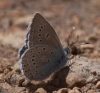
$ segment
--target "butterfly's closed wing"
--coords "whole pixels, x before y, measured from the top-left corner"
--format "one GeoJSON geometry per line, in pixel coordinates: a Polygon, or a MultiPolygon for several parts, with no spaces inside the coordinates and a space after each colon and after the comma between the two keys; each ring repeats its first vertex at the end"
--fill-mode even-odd
{"type": "Polygon", "coordinates": [[[23,74],[30,80],[41,80],[46,78],[47,77],[53,72],[64,65],[66,63],[65,56],[64,56],[56,49],[52,47],[47,45],[40,44],[33,47],[34,48],[29,49],[26,51],[25,52],[22,56],[20,60],[20,66],[22,67],[20,67],[23,74]]]}
{"type": "Polygon", "coordinates": [[[19,54],[19,62],[21,71],[23,74],[24,75],[30,80],[40,80],[44,79],[50,75],[50,74],[54,72],[59,68],[63,66],[66,62],[66,59],[64,51],[62,47],[59,39],[56,34],[54,30],[46,20],[38,13],[36,13],[34,17],[28,27],[28,31],[26,37],[26,41],[22,48],[20,49],[19,54]]]}
{"type": "Polygon", "coordinates": [[[61,45],[60,41],[57,36],[54,30],[46,20],[38,13],[36,13],[33,19],[32,20],[32,21],[29,26],[28,29],[27,38],[28,36],[27,41],[28,48],[31,48],[35,46],[33,45],[41,44],[45,44],[49,46],[53,47],[57,49],[62,53],[63,53],[63,49],[61,45]]]}

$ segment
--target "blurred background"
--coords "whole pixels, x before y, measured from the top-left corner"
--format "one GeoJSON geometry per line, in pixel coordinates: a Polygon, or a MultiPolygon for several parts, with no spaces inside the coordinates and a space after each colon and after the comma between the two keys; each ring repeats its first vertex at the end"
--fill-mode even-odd
{"type": "Polygon", "coordinates": [[[76,28],[73,35],[72,39],[73,39],[79,35],[79,39],[78,43],[80,44],[85,42],[89,42],[90,44],[91,45],[82,46],[83,51],[85,52],[85,56],[96,59],[99,58],[100,54],[100,10],[100,0],[0,0],[0,73],[4,73],[0,76],[0,82],[3,83],[2,77],[3,79],[4,75],[11,71],[12,69],[11,67],[15,65],[18,61],[18,51],[20,47],[24,44],[25,37],[27,30],[28,25],[31,20],[36,12],[39,12],[51,25],[55,30],[63,46],[66,42],[65,39],[67,39],[71,31],[73,26],[76,28]]]}

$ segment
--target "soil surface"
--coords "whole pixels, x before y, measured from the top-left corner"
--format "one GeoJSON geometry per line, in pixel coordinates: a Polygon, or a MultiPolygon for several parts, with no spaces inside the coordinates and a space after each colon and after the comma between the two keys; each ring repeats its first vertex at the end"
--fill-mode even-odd
{"type": "Polygon", "coordinates": [[[90,82],[86,84],[82,85],[83,84],[77,84],[70,87],[65,83],[63,78],[61,82],[57,77],[54,81],[52,80],[47,83],[35,84],[37,83],[31,83],[27,82],[23,75],[21,74],[18,63],[18,51],[24,43],[27,30],[27,28],[35,13],[38,12],[48,21],[55,30],[61,42],[63,47],[67,48],[67,44],[66,40],[71,32],[73,27],[75,27],[75,29],[72,36],[70,40],[74,41],[78,35],[80,37],[76,43],[76,44],[78,48],[76,49],[81,52],[75,53],[78,55],[84,56],[90,59],[94,59],[100,62],[100,0],[0,0],[0,93],[100,93],[100,83],[99,79],[95,82],[90,82]],[[85,43],[89,43],[90,44],[81,45],[85,43]]]}

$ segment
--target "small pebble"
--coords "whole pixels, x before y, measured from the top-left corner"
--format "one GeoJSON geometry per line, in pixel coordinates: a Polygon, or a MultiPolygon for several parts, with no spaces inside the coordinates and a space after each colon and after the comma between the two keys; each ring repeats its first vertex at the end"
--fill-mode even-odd
{"type": "Polygon", "coordinates": [[[68,93],[68,89],[66,88],[62,88],[58,90],[57,93],[68,93]]]}
{"type": "Polygon", "coordinates": [[[43,88],[39,88],[33,93],[47,93],[43,88]]]}
{"type": "Polygon", "coordinates": [[[5,74],[9,73],[10,70],[9,69],[5,69],[4,72],[5,74]]]}
{"type": "Polygon", "coordinates": [[[22,84],[23,87],[27,87],[30,83],[29,81],[25,80],[22,84]]]}
{"type": "Polygon", "coordinates": [[[20,68],[18,62],[12,67],[11,68],[11,69],[17,72],[20,72],[20,68]]]}
{"type": "Polygon", "coordinates": [[[70,90],[69,93],[82,93],[78,87],[74,87],[73,90],[70,90]]]}
{"type": "Polygon", "coordinates": [[[96,90],[90,90],[86,92],[89,93],[99,93],[94,91],[96,90]]]}
{"type": "Polygon", "coordinates": [[[88,41],[92,41],[96,42],[98,39],[96,35],[97,34],[93,34],[88,37],[88,41]]]}
{"type": "Polygon", "coordinates": [[[91,44],[88,44],[84,45],[79,46],[83,49],[94,49],[95,47],[95,45],[91,44]]]}
{"type": "Polygon", "coordinates": [[[3,73],[4,69],[2,68],[0,68],[0,73],[3,73]]]}
{"type": "Polygon", "coordinates": [[[100,89],[100,81],[98,81],[96,85],[96,88],[99,89],[100,89]]]}
{"type": "Polygon", "coordinates": [[[93,53],[93,56],[98,58],[99,57],[99,53],[96,49],[93,53]]]}
{"type": "Polygon", "coordinates": [[[97,72],[96,71],[92,71],[91,73],[96,76],[97,74],[97,72]]]}
{"type": "Polygon", "coordinates": [[[11,83],[13,84],[14,83],[18,85],[19,86],[21,86],[25,79],[21,76],[17,74],[13,74],[11,78],[11,83]]]}

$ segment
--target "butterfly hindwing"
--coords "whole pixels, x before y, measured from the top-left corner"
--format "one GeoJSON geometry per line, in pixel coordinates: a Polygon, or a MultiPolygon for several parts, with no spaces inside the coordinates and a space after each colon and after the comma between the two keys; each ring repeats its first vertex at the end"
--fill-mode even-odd
{"type": "Polygon", "coordinates": [[[20,64],[21,67],[20,67],[23,73],[28,79],[33,80],[41,80],[46,78],[47,77],[59,67],[61,63],[61,61],[64,57],[64,55],[63,55],[56,49],[52,47],[45,45],[37,45],[32,48],[27,50],[22,56],[19,62],[20,62],[21,66],[20,64]]]}

